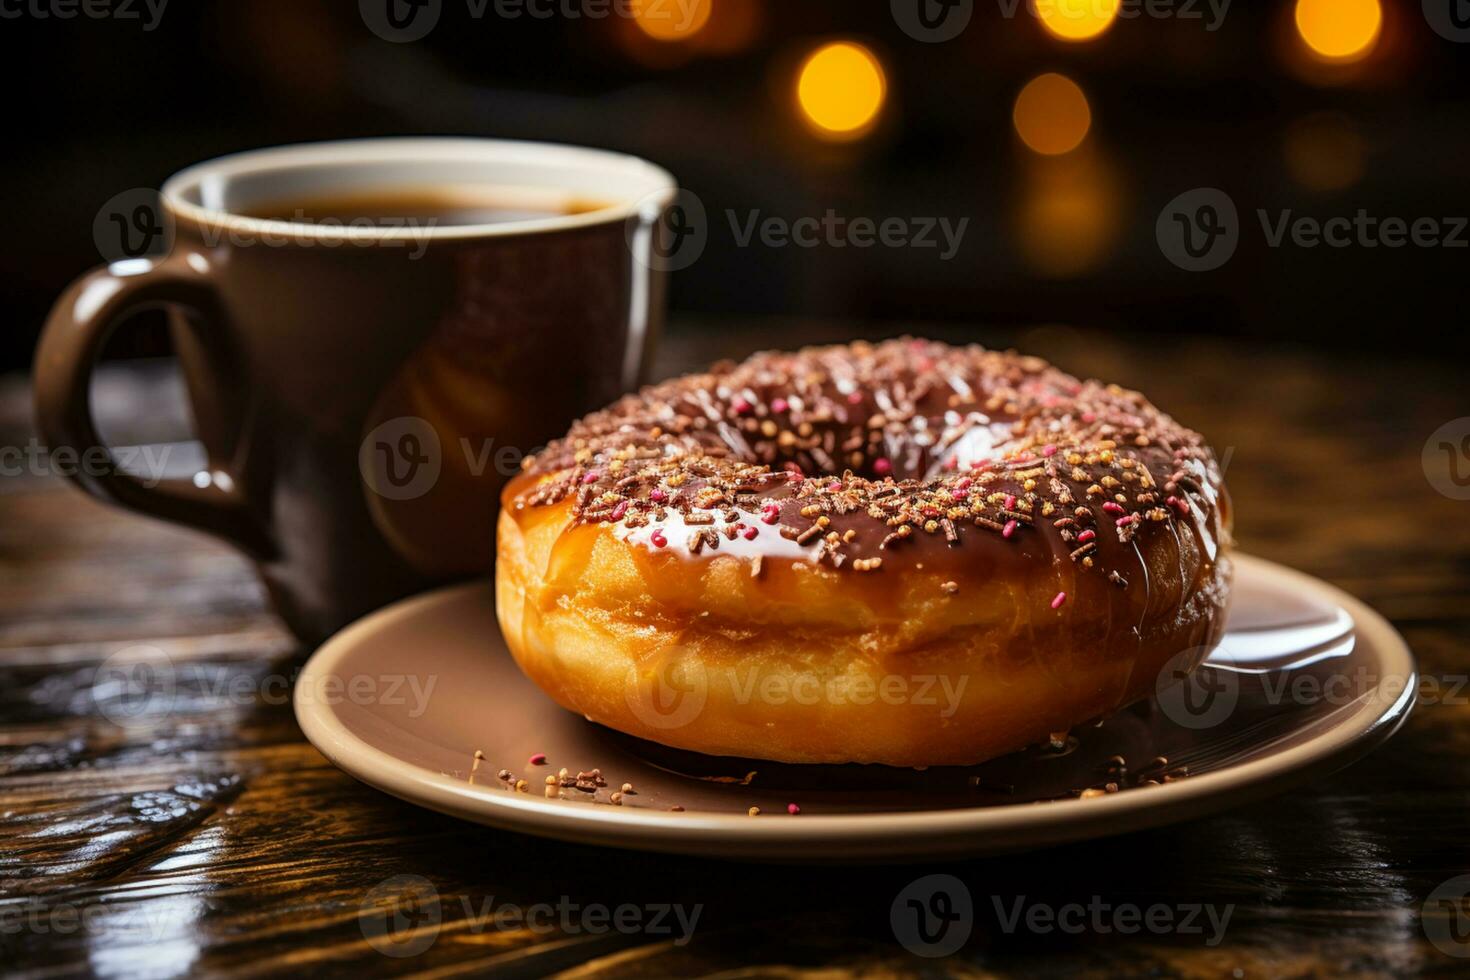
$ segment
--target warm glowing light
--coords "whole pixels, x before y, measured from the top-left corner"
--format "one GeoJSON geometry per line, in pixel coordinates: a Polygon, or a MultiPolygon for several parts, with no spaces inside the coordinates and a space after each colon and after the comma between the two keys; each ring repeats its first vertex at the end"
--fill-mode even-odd
{"type": "Polygon", "coordinates": [[[1060,155],[1074,150],[1086,137],[1091,125],[1091,112],[1085,95],[1075,82],[1060,73],[1046,73],[1031,80],[1018,95],[1013,110],[1013,120],[1017,134],[1030,149],[1045,155],[1060,155]]]}
{"type": "Polygon", "coordinates": [[[1074,278],[1098,271],[1115,247],[1122,223],[1123,191],[1115,168],[1099,154],[1086,149],[1063,157],[1031,157],[1016,201],[1017,241],[1021,257],[1037,274],[1052,279],[1074,278]]]}
{"type": "Polygon", "coordinates": [[[797,86],[797,98],[802,111],[810,123],[822,134],[839,138],[850,138],[861,135],[869,129],[880,112],[886,98],[886,80],[881,65],[871,51],[859,44],[848,42],[826,44],[809,56],[801,68],[797,86]]]}
{"type": "Polygon", "coordinates": [[[1073,42],[1090,40],[1099,36],[1110,28],[1116,19],[1122,0],[1032,0],[1034,12],[1046,30],[1059,39],[1073,42]]]}
{"type": "Polygon", "coordinates": [[[658,41],[682,41],[692,37],[703,29],[710,18],[713,0],[632,0],[632,8],[636,23],[643,32],[658,41]]]}
{"type": "Polygon", "coordinates": [[[1289,173],[1297,183],[1312,190],[1327,191],[1341,190],[1356,184],[1362,177],[1366,167],[1366,149],[1364,139],[1351,119],[1339,114],[1318,114],[1299,120],[1288,131],[1285,142],[1285,159],[1289,173]]]}
{"type": "Polygon", "coordinates": [[[1315,54],[1325,60],[1347,62],[1356,61],[1366,56],[1378,40],[1382,25],[1382,11],[1379,0],[1296,0],[1295,19],[1297,29],[1304,42],[1315,54]]]}

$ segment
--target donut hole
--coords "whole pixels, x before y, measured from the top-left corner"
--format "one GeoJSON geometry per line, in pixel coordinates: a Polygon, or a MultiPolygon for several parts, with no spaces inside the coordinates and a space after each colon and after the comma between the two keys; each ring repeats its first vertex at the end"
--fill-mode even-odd
{"type": "Polygon", "coordinates": [[[810,418],[795,410],[774,411],[770,403],[754,405],[742,398],[734,397],[720,426],[725,448],[741,461],[796,471],[809,478],[841,478],[847,473],[870,480],[940,480],[1001,456],[1015,445],[1009,422],[995,422],[977,413],[961,415],[952,411],[938,415],[907,414],[891,422],[870,404],[855,405],[850,412],[837,409],[832,418],[810,418]]]}

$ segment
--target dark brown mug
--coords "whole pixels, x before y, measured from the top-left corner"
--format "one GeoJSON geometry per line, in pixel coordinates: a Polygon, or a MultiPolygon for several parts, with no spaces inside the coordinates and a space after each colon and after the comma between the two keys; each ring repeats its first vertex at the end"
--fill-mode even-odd
{"type": "Polygon", "coordinates": [[[668,172],[633,157],[581,148],[476,139],[388,139],[315,144],[244,153],[188,168],[165,182],[160,195],[172,239],[165,255],[113,262],[82,277],[59,298],[43,333],[34,369],[39,423],[46,443],[107,461],[72,471],[86,491],[134,510],[217,534],[255,560],[281,616],[300,637],[314,641],[393,598],[492,568],[498,491],[525,455],[564,430],[569,421],[637,385],[661,323],[664,288],[655,233],[677,190],[668,172]],[[165,308],[208,465],[189,479],[147,481],[120,469],[101,445],[87,393],[94,365],[108,334],[132,313],[153,305],[165,308]],[[489,224],[366,226],[247,217],[253,208],[332,192],[469,184],[600,203],[591,209],[489,224]]]}

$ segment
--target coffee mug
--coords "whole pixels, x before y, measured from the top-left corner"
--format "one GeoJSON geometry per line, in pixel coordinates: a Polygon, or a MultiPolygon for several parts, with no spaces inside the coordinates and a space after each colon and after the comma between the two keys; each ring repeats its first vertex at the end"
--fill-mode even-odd
{"type": "Polygon", "coordinates": [[[171,235],[166,255],[115,261],[82,277],[59,298],[42,335],[34,371],[40,429],[49,446],[102,456],[105,465],[77,469],[75,479],[94,496],[223,537],[254,559],[283,620],[303,639],[318,640],[370,609],[434,584],[484,573],[492,567],[498,492],[526,455],[565,430],[569,421],[637,385],[662,322],[664,279],[657,240],[677,187],[668,172],[634,157],[583,148],[497,140],[407,138],[333,142],[246,152],[187,168],[163,184],[161,218],[171,235]],[[119,468],[98,437],[89,403],[89,381],[105,339],[130,313],[163,306],[208,464],[189,479],[145,480],[119,468]],[[278,219],[266,209],[327,195],[377,194],[403,188],[481,188],[527,201],[526,213],[481,224],[369,224],[278,219]]]}

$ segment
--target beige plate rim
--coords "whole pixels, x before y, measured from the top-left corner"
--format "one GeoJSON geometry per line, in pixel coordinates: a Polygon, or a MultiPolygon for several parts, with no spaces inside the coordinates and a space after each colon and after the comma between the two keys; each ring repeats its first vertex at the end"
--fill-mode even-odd
{"type": "Polygon", "coordinates": [[[577,842],[641,850],[782,861],[895,860],[919,856],[997,853],[1136,830],[1206,814],[1274,793],[1291,784],[1343,767],[1387,739],[1406,719],[1418,688],[1417,668],[1405,641],[1380,614],[1336,587],[1276,563],[1236,553],[1237,573],[1277,581],[1283,589],[1312,592],[1346,609],[1378,657],[1376,676],[1407,679],[1398,692],[1379,684],[1352,703],[1330,728],[1284,750],[1169,784],[1089,799],[927,811],[824,815],[763,819],[730,814],[562,806],[527,795],[484,792],[460,780],[401,760],[351,733],[327,703],[302,694],[314,689],[386,626],[422,617],[490,585],[483,581],[449,587],[404,600],[370,614],[336,634],[312,655],[297,682],[294,703],[296,717],[308,740],[348,774],[384,792],[439,812],[502,829],[577,842]]]}

